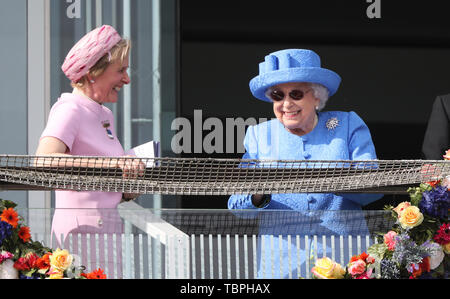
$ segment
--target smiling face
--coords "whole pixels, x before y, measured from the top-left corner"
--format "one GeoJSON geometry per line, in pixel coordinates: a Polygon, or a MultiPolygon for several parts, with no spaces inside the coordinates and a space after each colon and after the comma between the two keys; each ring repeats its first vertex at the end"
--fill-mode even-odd
{"type": "Polygon", "coordinates": [[[273,103],[273,110],[276,117],[285,127],[291,133],[301,136],[306,134],[313,130],[317,121],[316,107],[319,106],[319,99],[314,96],[314,91],[308,83],[301,83],[296,82],[292,83],[285,83],[273,86],[266,93],[273,103]]]}
{"type": "Polygon", "coordinates": [[[95,83],[89,83],[90,87],[90,93],[89,97],[99,103],[113,103],[117,102],[118,98],[118,93],[123,86],[130,83],[130,79],[127,72],[129,65],[129,59],[127,55],[122,61],[119,59],[109,65],[102,74],[97,77],[92,79],[95,83]]]}

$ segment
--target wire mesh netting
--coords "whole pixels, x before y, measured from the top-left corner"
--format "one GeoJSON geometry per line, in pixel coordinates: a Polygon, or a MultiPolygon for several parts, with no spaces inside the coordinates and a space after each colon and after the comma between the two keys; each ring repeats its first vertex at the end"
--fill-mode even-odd
{"type": "MultiPolygon", "coordinates": [[[[343,234],[335,232],[328,227],[328,220],[332,219],[334,225],[341,223],[346,225],[346,235],[361,235],[363,230],[365,234],[369,234],[373,236],[380,232],[388,231],[395,222],[392,217],[389,211],[381,210],[365,211],[367,210],[355,211],[323,211],[325,210],[311,211],[273,210],[254,211],[244,210],[233,211],[219,210],[191,210],[187,211],[181,210],[162,210],[159,216],[167,222],[189,235],[193,234],[214,235],[220,234],[239,235],[241,236],[261,233],[262,231],[266,234],[277,235],[324,235],[343,234]]],[[[143,217],[142,214],[138,217],[143,217]]]]}
{"type": "Polygon", "coordinates": [[[252,160],[230,159],[188,158],[148,158],[112,157],[40,156],[0,155],[0,189],[61,189],[91,191],[122,192],[146,194],[191,195],[271,194],[282,193],[371,192],[401,192],[407,190],[406,186],[442,179],[450,175],[450,163],[446,161],[404,160],[378,160],[356,161],[347,160],[325,161],[301,160],[252,160]]]}

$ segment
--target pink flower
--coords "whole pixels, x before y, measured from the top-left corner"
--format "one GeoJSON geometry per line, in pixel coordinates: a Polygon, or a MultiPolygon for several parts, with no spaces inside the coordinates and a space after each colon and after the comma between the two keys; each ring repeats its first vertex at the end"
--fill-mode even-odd
{"type": "Polygon", "coordinates": [[[397,235],[397,233],[393,231],[390,231],[384,235],[384,243],[388,246],[388,250],[393,251],[395,247],[396,242],[395,238],[397,235]]]}
{"type": "Polygon", "coordinates": [[[360,275],[355,278],[357,279],[372,279],[371,274],[372,276],[372,269],[368,269],[367,271],[360,275]]]}
{"type": "Polygon", "coordinates": [[[397,207],[393,209],[398,215],[398,218],[400,218],[403,211],[404,210],[412,205],[408,202],[403,202],[401,203],[397,206],[397,207]]]}
{"type": "Polygon", "coordinates": [[[366,269],[366,263],[362,260],[359,259],[351,263],[348,269],[349,273],[353,276],[355,276],[360,275],[364,273],[366,269]]]}
{"type": "Polygon", "coordinates": [[[4,260],[11,259],[14,255],[11,253],[6,251],[2,251],[1,253],[0,251],[0,265],[4,260]]]}

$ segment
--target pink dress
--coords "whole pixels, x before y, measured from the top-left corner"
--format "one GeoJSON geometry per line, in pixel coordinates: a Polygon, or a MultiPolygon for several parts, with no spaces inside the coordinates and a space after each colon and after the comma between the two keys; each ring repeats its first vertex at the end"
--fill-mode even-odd
{"type": "MultiPolygon", "coordinates": [[[[120,235],[123,231],[123,224],[116,207],[120,202],[123,193],[105,192],[93,192],[57,190],[55,194],[55,211],[52,224],[52,237],[55,237],[59,247],[69,248],[69,242],[68,233],[72,234],[72,243],[73,253],[82,257],[82,264],[86,266],[89,272],[101,267],[109,277],[122,277],[121,260],[121,240],[120,235]],[[105,249],[104,237],[108,245],[105,249]],[[95,234],[98,234],[98,242],[95,234]]],[[[47,125],[41,137],[55,137],[62,141],[68,148],[68,154],[84,156],[124,156],[123,148],[116,136],[112,113],[107,107],[80,95],[64,92],[51,109],[47,125]],[[103,125],[109,123],[108,129],[103,125]]]]}

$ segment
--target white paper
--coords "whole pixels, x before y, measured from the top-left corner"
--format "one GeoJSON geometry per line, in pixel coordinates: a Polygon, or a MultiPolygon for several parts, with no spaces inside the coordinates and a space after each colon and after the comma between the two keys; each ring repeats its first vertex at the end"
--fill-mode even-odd
{"type": "Polygon", "coordinates": [[[131,149],[125,152],[126,155],[130,155],[135,156],[139,158],[148,158],[148,160],[145,160],[146,164],[146,167],[154,167],[155,165],[155,161],[151,158],[159,157],[160,151],[160,142],[156,141],[149,141],[149,142],[142,144],[131,149]]]}

